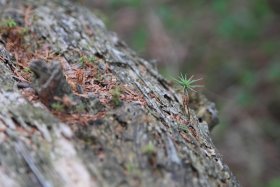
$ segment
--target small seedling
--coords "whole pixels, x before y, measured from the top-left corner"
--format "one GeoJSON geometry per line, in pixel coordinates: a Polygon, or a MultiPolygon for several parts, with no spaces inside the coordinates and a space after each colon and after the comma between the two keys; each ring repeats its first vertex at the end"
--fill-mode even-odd
{"type": "Polygon", "coordinates": [[[6,20],[0,22],[0,26],[5,27],[12,28],[17,26],[17,23],[12,19],[10,18],[6,20]]]}
{"type": "Polygon", "coordinates": [[[128,162],[125,166],[127,171],[129,172],[127,173],[133,173],[133,172],[135,169],[136,168],[132,162],[128,162]]]}
{"type": "Polygon", "coordinates": [[[197,82],[201,80],[201,78],[199,79],[193,79],[193,76],[192,76],[189,78],[186,77],[188,76],[181,74],[178,79],[174,79],[179,85],[183,87],[184,92],[183,99],[183,106],[186,114],[187,113],[190,120],[189,100],[189,93],[190,91],[197,92],[195,89],[201,87],[203,87],[203,85],[196,85],[195,82],[197,82]]]}
{"type": "Polygon", "coordinates": [[[31,69],[28,67],[24,67],[23,71],[27,73],[32,73],[31,69]]]}
{"type": "Polygon", "coordinates": [[[187,132],[188,130],[188,128],[184,125],[180,125],[182,124],[178,125],[179,131],[187,132]]]}
{"type": "Polygon", "coordinates": [[[78,104],[75,108],[75,111],[79,113],[81,113],[85,111],[85,105],[82,103],[78,104]]]}
{"type": "Polygon", "coordinates": [[[29,28],[27,27],[23,27],[22,29],[21,27],[20,34],[20,35],[24,35],[23,36],[27,34],[29,32],[29,28]]]}
{"type": "Polygon", "coordinates": [[[110,91],[110,92],[112,96],[112,100],[111,100],[115,107],[116,107],[120,106],[122,102],[121,101],[120,96],[121,98],[121,90],[119,86],[116,87],[110,91]]]}
{"type": "Polygon", "coordinates": [[[127,172],[127,174],[135,176],[135,177],[141,175],[141,173],[137,165],[131,161],[129,161],[125,164],[125,168],[127,172]]]}
{"type": "Polygon", "coordinates": [[[96,61],[96,60],[95,56],[89,56],[88,59],[89,62],[92,63],[95,61],[96,61]]]}
{"type": "Polygon", "coordinates": [[[60,112],[63,111],[64,107],[63,104],[59,103],[60,102],[56,102],[51,104],[51,108],[55,110],[56,111],[60,112]]]}
{"type": "Polygon", "coordinates": [[[95,56],[81,56],[79,59],[80,63],[84,64],[87,63],[92,63],[96,61],[96,60],[95,56]]]}
{"type": "Polygon", "coordinates": [[[84,64],[86,61],[86,56],[83,56],[79,58],[80,63],[84,64]]]}
{"type": "Polygon", "coordinates": [[[142,148],[142,153],[147,154],[149,155],[154,153],[155,152],[155,148],[153,144],[151,143],[153,142],[150,142],[142,148]]]}

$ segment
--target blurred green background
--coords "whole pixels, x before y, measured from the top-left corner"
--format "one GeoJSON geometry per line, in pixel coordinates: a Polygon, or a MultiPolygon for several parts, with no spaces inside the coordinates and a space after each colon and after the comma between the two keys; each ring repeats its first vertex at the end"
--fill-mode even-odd
{"type": "Polygon", "coordinates": [[[205,88],[203,92],[212,100],[216,101],[220,114],[220,123],[212,132],[215,143],[223,155],[225,160],[241,182],[243,186],[262,187],[260,186],[280,187],[280,86],[280,0],[157,0],[80,0],[80,2],[92,7],[105,22],[110,29],[114,31],[145,59],[157,59],[158,69],[165,77],[175,76],[181,73],[193,74],[204,79],[205,88]]]}

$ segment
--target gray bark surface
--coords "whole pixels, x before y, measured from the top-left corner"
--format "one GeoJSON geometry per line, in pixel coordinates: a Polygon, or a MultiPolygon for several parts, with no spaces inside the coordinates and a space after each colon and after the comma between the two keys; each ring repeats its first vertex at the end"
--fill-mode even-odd
{"type": "Polygon", "coordinates": [[[29,32],[12,34],[13,28],[4,29],[0,31],[0,180],[0,186],[7,187],[25,186],[23,187],[38,186],[48,187],[57,186],[80,186],[84,187],[97,186],[192,186],[239,186],[238,182],[222,159],[210,138],[209,131],[217,122],[217,112],[214,104],[198,93],[191,96],[191,119],[184,113],[180,93],[175,92],[170,83],[160,76],[151,63],[139,57],[112,33],[107,31],[102,21],[87,9],[67,1],[29,0],[25,1],[7,0],[0,0],[0,20],[10,18],[16,21],[18,27],[25,28],[29,32]],[[16,72],[23,73],[22,64],[27,61],[33,75],[32,82],[21,78],[16,72]],[[63,97],[70,99],[71,103],[63,100],[63,111],[54,111],[53,104],[63,97]],[[85,82],[77,81],[77,69],[84,71],[85,82]],[[12,37],[20,37],[20,41],[11,47],[12,37]],[[52,55],[46,54],[39,51],[47,48],[52,55]],[[34,92],[32,100],[24,92],[34,92]],[[76,80],[73,88],[70,80],[76,80]],[[84,65],[82,61],[87,61],[84,65]],[[117,91],[117,87],[122,91],[117,91]]]}

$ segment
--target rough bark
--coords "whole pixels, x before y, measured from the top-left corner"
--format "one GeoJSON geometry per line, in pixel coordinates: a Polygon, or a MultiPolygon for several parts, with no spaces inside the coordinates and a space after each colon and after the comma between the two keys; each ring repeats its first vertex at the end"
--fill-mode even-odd
{"type": "Polygon", "coordinates": [[[214,104],[198,93],[191,97],[191,119],[184,113],[180,93],[175,92],[171,85],[159,75],[151,63],[140,58],[112,33],[108,32],[100,19],[87,9],[66,1],[30,0],[25,1],[7,0],[0,0],[0,20],[10,18],[17,22],[17,26],[12,28],[1,26],[0,62],[0,186],[10,187],[19,186],[85,186],[234,186],[239,186],[238,182],[222,159],[212,142],[209,133],[209,126],[214,126],[217,122],[217,112],[214,104]],[[33,79],[27,74],[33,70],[33,79]]]}

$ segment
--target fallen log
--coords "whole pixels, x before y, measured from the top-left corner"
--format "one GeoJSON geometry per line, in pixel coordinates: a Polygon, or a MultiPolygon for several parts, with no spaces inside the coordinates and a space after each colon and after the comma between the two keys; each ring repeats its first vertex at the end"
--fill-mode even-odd
{"type": "Polygon", "coordinates": [[[214,104],[200,94],[192,94],[190,104],[190,118],[184,113],[180,94],[174,91],[171,84],[162,77],[149,62],[139,57],[112,33],[107,31],[102,21],[86,8],[67,1],[29,0],[25,1],[13,0],[0,0],[0,164],[0,186],[6,187],[23,186],[41,186],[45,187],[60,186],[200,186],[239,186],[238,182],[211,141],[208,129],[217,124],[217,112],[214,104]]]}

